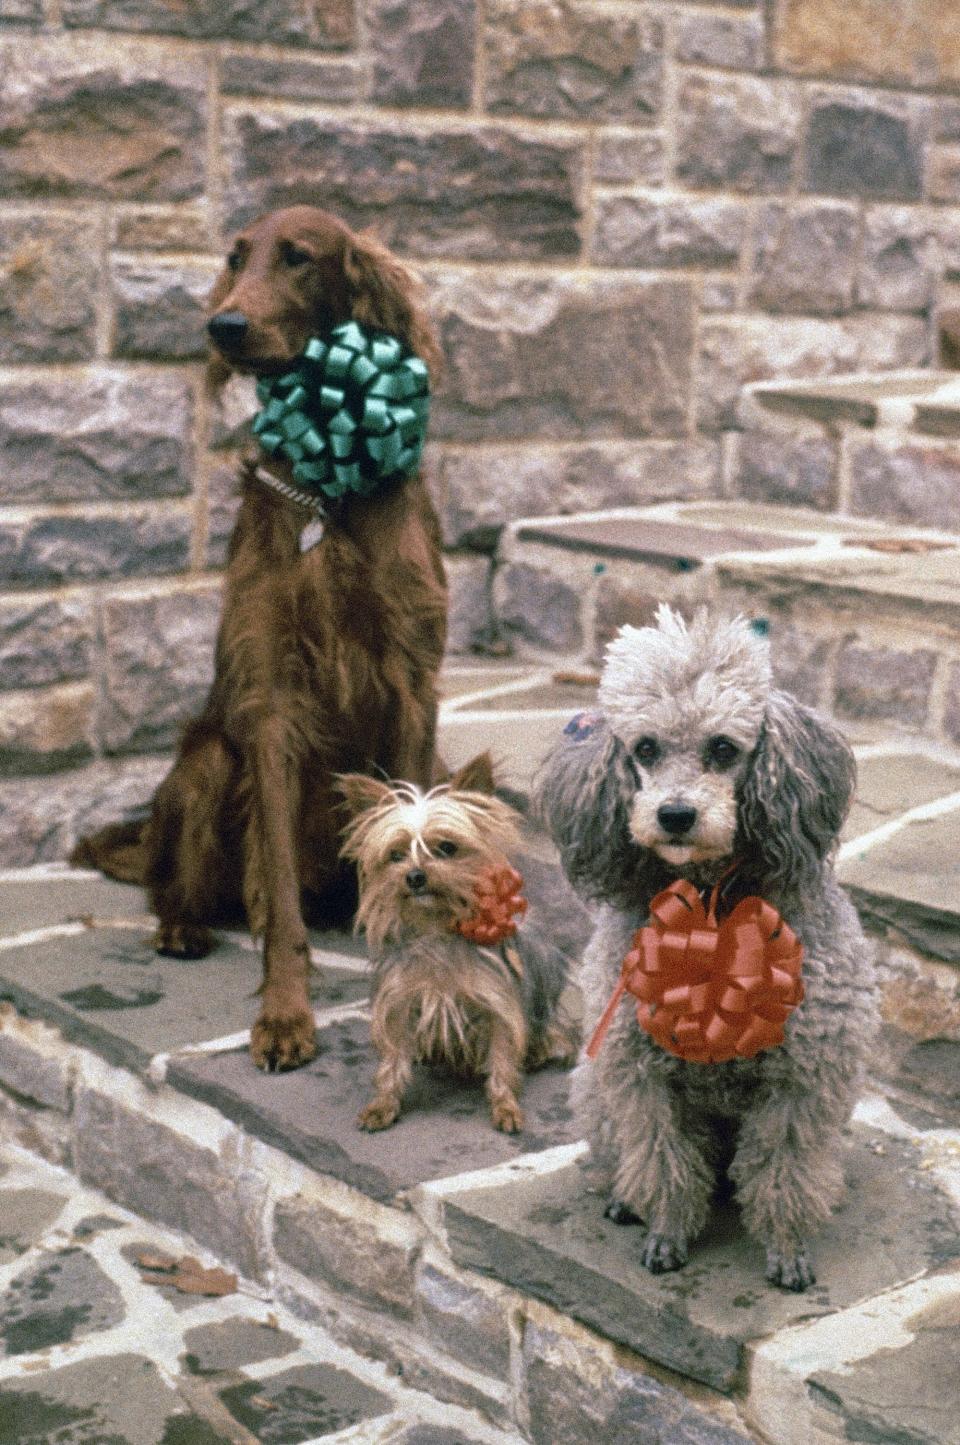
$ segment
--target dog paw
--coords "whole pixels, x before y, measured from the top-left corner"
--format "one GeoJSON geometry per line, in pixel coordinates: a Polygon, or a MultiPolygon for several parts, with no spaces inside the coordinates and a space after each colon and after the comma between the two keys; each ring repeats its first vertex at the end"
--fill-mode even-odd
{"type": "Polygon", "coordinates": [[[802,1292],[815,1283],[816,1277],[810,1260],[803,1248],[795,1252],[784,1252],[775,1247],[770,1247],[767,1252],[765,1276],[769,1282],[786,1290],[798,1293],[802,1292]]]}
{"type": "Polygon", "coordinates": [[[312,1013],[307,1009],[287,1016],[273,1017],[260,1017],[252,1027],[250,1048],[252,1057],[257,1067],[266,1072],[279,1072],[297,1068],[310,1061],[316,1055],[315,1025],[312,1013]]]}
{"type": "Polygon", "coordinates": [[[687,1263],[688,1253],[686,1245],[682,1238],[651,1232],[645,1241],[642,1257],[643,1264],[653,1275],[677,1270],[687,1263]]]}
{"type": "Polygon", "coordinates": [[[504,1133],[513,1134],[522,1131],[524,1122],[522,1111],[517,1101],[507,1100],[492,1105],[491,1114],[493,1124],[496,1129],[504,1133]]]}
{"type": "Polygon", "coordinates": [[[193,960],[203,958],[209,954],[213,946],[213,935],[209,929],[202,925],[178,923],[161,923],[153,939],[154,950],[159,954],[184,960],[193,960]]]}
{"type": "Polygon", "coordinates": [[[375,1099],[364,1107],[357,1119],[357,1126],[361,1129],[372,1132],[386,1129],[394,1123],[400,1113],[399,1104],[391,1100],[375,1099]]]}
{"type": "Polygon", "coordinates": [[[604,1211],[604,1218],[619,1226],[627,1226],[636,1225],[642,1222],[641,1217],[631,1207],[616,1199],[611,1199],[604,1211]]]}

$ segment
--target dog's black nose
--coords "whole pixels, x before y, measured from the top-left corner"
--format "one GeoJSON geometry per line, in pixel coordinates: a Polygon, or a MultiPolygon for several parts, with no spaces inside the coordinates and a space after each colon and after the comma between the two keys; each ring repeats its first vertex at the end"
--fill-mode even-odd
{"type": "Polygon", "coordinates": [[[426,886],[428,880],[425,872],[420,869],[411,869],[406,875],[406,883],[411,892],[416,893],[422,891],[426,886]]]}
{"type": "Polygon", "coordinates": [[[216,346],[226,353],[236,352],[242,345],[248,329],[248,318],[240,311],[228,311],[212,316],[207,325],[208,333],[216,346]]]}
{"type": "Polygon", "coordinates": [[[682,804],[664,804],[658,809],[657,820],[664,832],[671,836],[679,837],[689,832],[696,821],[697,813],[695,808],[682,804]]]}

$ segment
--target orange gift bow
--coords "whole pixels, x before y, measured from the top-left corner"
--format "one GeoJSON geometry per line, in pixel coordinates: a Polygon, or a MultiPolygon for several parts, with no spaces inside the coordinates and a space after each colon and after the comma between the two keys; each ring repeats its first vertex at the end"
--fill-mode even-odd
{"type": "Polygon", "coordinates": [[[523,915],[527,909],[527,900],[522,896],[523,878],[517,871],[508,865],[497,869],[489,869],[478,877],[474,890],[475,910],[471,915],[455,922],[454,929],[470,941],[487,946],[494,944],[514,935],[518,929],[513,915],[523,915]]]}
{"type": "Polygon", "coordinates": [[[637,1021],[663,1049],[689,1062],[720,1063],[737,1057],[748,1058],[783,1043],[785,1021],[804,995],[801,971],[804,948],[794,932],[773,907],[757,896],[744,898],[720,924],[716,916],[720,884],[713,890],[707,910],[695,885],[681,878],[657,895],[651,903],[651,922],[633,935],[633,946],[623,960],[620,979],[587,1047],[587,1057],[595,1059],[625,990],[637,997],[637,1021]]]}

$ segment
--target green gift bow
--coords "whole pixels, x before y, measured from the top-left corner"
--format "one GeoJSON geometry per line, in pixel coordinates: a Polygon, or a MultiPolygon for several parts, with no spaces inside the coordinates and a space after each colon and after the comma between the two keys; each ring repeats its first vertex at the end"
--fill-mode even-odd
{"type": "Polygon", "coordinates": [[[253,420],[253,430],[264,450],[292,461],[294,481],[336,500],[351,492],[368,496],[384,483],[412,472],[420,462],[429,412],[428,367],[397,338],[383,332],[369,331],[352,321],[333,329],[327,342],[312,337],[293,370],[277,378],[261,378],[256,387],[262,407],[253,420]]]}

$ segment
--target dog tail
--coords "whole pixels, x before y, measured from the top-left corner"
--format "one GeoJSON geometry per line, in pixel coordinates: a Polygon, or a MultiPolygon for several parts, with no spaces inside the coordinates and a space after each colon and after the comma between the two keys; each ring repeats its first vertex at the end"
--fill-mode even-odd
{"type": "Polygon", "coordinates": [[[146,881],[147,859],[145,836],[148,818],[142,817],[122,822],[109,824],[98,831],[79,840],[69,855],[69,862],[76,867],[92,867],[118,881],[143,885],[146,881]]]}

